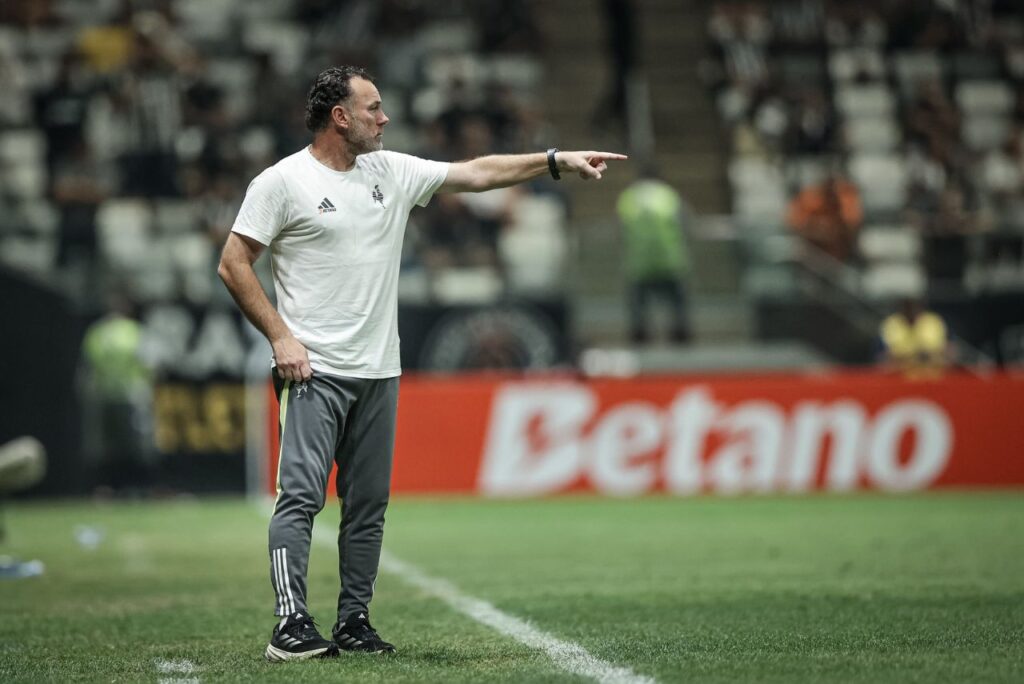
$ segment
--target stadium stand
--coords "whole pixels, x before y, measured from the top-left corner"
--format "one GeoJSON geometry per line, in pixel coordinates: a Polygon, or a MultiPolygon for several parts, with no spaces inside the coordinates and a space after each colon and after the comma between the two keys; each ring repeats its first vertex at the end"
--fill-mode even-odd
{"type": "Polygon", "coordinates": [[[732,209],[739,222],[765,236],[787,234],[786,202],[836,169],[844,170],[859,191],[866,218],[855,249],[845,260],[862,274],[860,292],[871,300],[892,301],[900,296],[954,297],[996,291],[1019,291],[1024,284],[1022,188],[1022,125],[1024,121],[1024,16],[1012,2],[889,2],[882,0],[852,4],[819,0],[796,0],[792,2],[713,2],[706,29],[712,55],[704,70],[720,114],[730,133],[732,209]]]}
{"type": "MultiPolygon", "coordinates": [[[[278,158],[300,148],[307,141],[302,119],[305,88],[316,73],[332,63],[359,62],[379,77],[389,117],[386,147],[440,159],[544,147],[549,129],[536,103],[544,74],[536,55],[539,39],[532,15],[522,3],[344,2],[253,0],[124,2],[117,0],[89,3],[13,0],[0,8],[0,84],[6,94],[0,106],[0,253],[5,263],[61,288],[86,311],[96,309],[114,283],[127,283],[139,302],[185,300],[201,306],[226,295],[215,285],[213,264],[249,180],[278,158]]],[[[523,191],[497,191],[469,200],[452,197],[413,214],[403,267],[403,294],[411,299],[492,301],[503,294],[557,289],[565,251],[566,200],[541,181],[523,191]],[[534,249],[544,249],[545,259],[529,258],[534,249]]]]}

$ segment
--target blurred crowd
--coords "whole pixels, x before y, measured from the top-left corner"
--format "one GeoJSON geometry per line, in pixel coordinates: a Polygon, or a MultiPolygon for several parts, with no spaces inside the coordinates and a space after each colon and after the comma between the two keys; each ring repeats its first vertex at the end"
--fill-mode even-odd
{"type": "MultiPolygon", "coordinates": [[[[90,3],[53,0],[10,0],[0,6],[0,187],[0,241],[5,262],[61,285],[87,308],[101,305],[104,291],[115,288],[143,302],[183,299],[200,305],[226,296],[214,282],[213,263],[231,225],[248,181],[277,159],[301,148],[310,139],[303,125],[305,92],[314,75],[331,64],[358,63],[376,74],[390,118],[384,146],[434,159],[452,160],[496,152],[542,149],[552,135],[536,103],[542,71],[534,55],[541,41],[528,3],[509,0],[444,3],[443,7],[421,0],[99,0],[90,3]]],[[[560,260],[549,260],[542,271],[519,262],[540,229],[560,236],[565,216],[564,202],[545,182],[523,190],[496,191],[473,197],[443,197],[412,217],[402,273],[412,278],[403,295],[426,299],[445,296],[443,282],[450,273],[466,272],[455,291],[469,297],[496,297],[512,286],[546,289],[559,280],[560,260]]]]}
{"type": "Polygon", "coordinates": [[[707,28],[711,54],[702,69],[731,137],[730,177],[735,212],[748,223],[795,231],[826,255],[864,270],[878,295],[896,296],[932,292],[1024,287],[1024,6],[1012,0],[869,0],[853,3],[830,0],[792,0],[769,2],[721,0],[713,4],[707,28]]]}

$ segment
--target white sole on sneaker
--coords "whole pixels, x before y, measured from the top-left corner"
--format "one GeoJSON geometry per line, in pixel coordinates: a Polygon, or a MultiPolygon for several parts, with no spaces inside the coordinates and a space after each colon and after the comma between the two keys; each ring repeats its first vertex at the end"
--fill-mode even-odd
{"type": "Polygon", "coordinates": [[[289,652],[275,647],[269,643],[264,653],[266,660],[273,662],[281,662],[295,660],[300,660],[321,657],[330,650],[330,646],[319,649],[314,649],[309,651],[298,653],[289,652]]]}

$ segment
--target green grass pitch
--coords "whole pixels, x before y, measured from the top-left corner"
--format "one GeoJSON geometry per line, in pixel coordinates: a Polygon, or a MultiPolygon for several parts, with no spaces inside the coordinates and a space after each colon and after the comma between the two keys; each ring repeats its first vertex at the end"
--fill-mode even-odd
{"type": "MultiPolygon", "coordinates": [[[[584,497],[534,501],[399,498],[392,503],[384,546],[394,556],[603,659],[661,682],[1024,682],[1024,495],[1016,493],[771,498],[610,500],[584,497]]],[[[43,577],[0,582],[0,681],[209,682],[258,681],[463,682],[580,681],[543,654],[473,621],[394,575],[381,574],[372,608],[375,626],[400,649],[394,658],[348,654],[336,660],[270,665],[261,656],[274,621],[265,543],[267,510],[251,503],[224,500],[129,504],[27,503],[7,506],[8,540],[0,552],[45,562],[43,577]],[[81,524],[99,529],[104,537],[92,550],[76,542],[74,529],[81,524]],[[196,667],[191,673],[161,673],[160,662],[187,660],[196,667]]],[[[325,630],[332,625],[337,586],[335,549],[315,541],[311,557],[310,608],[325,630]]],[[[332,528],[339,514],[333,501],[318,518],[318,528],[332,528]]]]}

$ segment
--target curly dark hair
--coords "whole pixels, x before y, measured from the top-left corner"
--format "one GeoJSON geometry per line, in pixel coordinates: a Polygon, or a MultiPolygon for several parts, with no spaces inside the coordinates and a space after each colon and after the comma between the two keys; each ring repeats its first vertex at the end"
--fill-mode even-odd
{"type": "Polygon", "coordinates": [[[330,120],[330,113],[333,107],[345,100],[353,93],[350,84],[352,78],[357,77],[373,82],[372,76],[363,68],[347,65],[338,67],[332,67],[325,70],[318,75],[308,93],[306,106],[305,123],[307,128],[315,133],[324,129],[330,120]]]}

